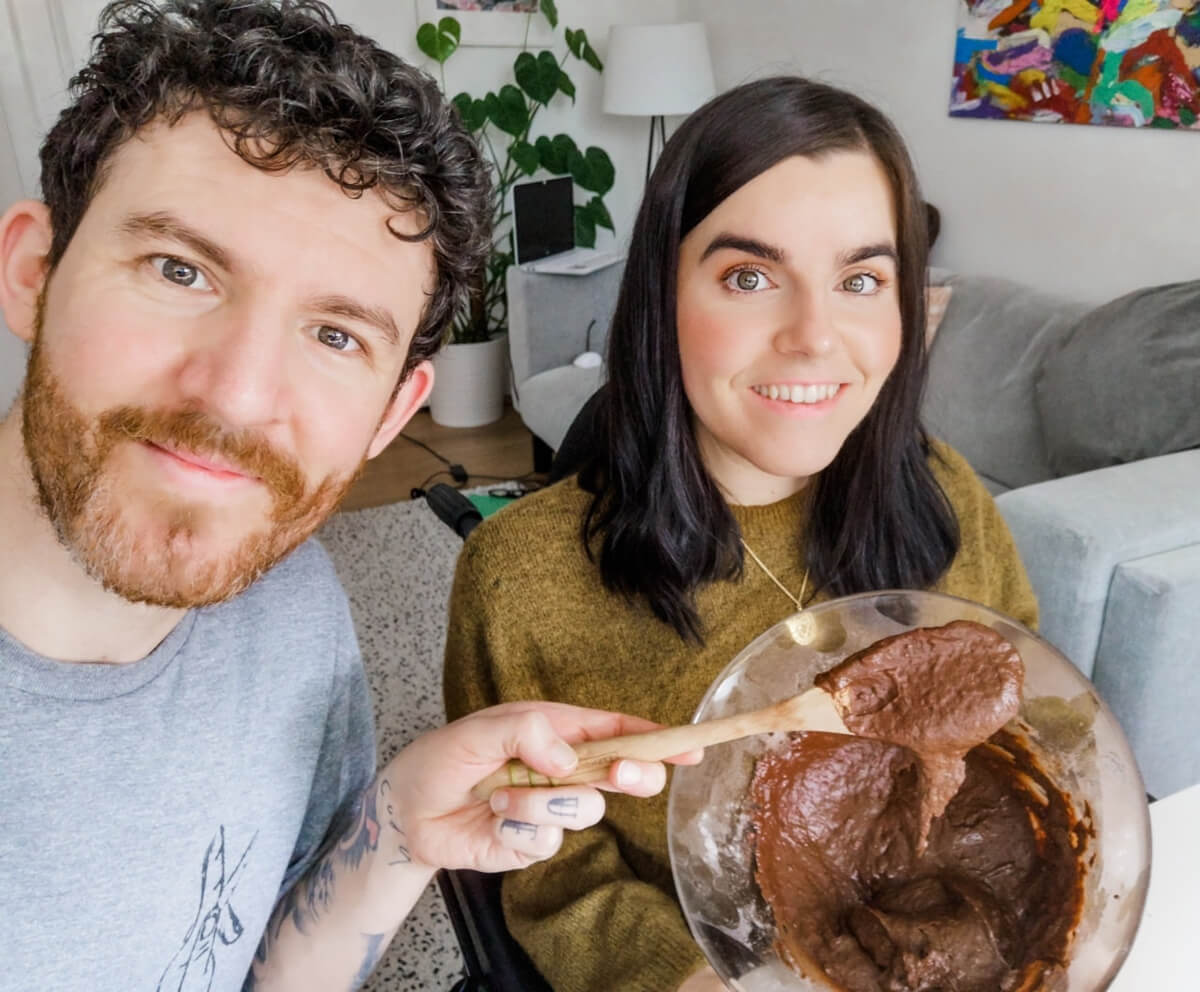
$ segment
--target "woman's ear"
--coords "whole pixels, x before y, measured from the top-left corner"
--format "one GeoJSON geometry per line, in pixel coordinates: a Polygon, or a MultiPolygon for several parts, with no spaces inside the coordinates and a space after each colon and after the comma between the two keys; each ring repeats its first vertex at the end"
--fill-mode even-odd
{"type": "Polygon", "coordinates": [[[426,400],[433,386],[434,372],[432,363],[427,360],[419,363],[402,382],[392,398],[367,452],[367,459],[375,458],[390,443],[426,400]]]}
{"type": "Polygon", "coordinates": [[[24,200],[16,202],[0,219],[0,305],[7,325],[17,336],[28,342],[32,341],[36,328],[37,304],[46,280],[52,236],[49,209],[39,201],[24,200]]]}

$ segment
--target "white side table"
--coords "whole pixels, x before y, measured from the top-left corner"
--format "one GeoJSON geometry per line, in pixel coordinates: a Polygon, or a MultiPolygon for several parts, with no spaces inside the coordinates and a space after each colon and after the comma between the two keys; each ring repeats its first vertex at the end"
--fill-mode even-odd
{"type": "Polygon", "coordinates": [[[1150,881],[1143,918],[1129,955],[1108,992],[1193,992],[1200,987],[1200,967],[1196,955],[1200,924],[1200,797],[1200,785],[1196,785],[1150,805],[1152,856],[1150,881]]]}

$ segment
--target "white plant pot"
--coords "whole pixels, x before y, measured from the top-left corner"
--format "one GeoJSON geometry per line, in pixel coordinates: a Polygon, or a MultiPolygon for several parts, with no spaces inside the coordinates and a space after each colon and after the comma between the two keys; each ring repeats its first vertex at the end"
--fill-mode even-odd
{"type": "Polygon", "coordinates": [[[450,427],[474,427],[495,422],[501,418],[507,373],[507,335],[497,335],[485,342],[447,345],[433,359],[435,378],[430,400],[431,417],[437,424],[450,427]]]}

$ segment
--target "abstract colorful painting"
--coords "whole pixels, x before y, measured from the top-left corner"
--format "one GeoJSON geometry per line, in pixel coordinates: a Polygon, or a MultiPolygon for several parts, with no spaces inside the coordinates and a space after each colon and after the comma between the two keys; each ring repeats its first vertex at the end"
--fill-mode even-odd
{"type": "Polygon", "coordinates": [[[538,0],[437,0],[438,9],[464,11],[486,11],[523,13],[538,12],[538,0]]]}
{"type": "Polygon", "coordinates": [[[950,111],[952,116],[1062,123],[1200,129],[1200,0],[961,0],[950,111]]]}

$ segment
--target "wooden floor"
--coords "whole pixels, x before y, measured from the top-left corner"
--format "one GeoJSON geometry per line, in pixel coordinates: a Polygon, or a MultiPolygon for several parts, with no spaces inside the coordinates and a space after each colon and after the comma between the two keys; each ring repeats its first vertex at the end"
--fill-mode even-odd
{"type": "Polygon", "coordinates": [[[467,488],[529,475],[533,470],[532,437],[515,410],[506,405],[504,416],[496,423],[477,428],[458,429],[445,427],[434,423],[427,409],[419,412],[387,449],[367,464],[364,474],[354,485],[340,509],[347,510],[361,509],[409,499],[412,488],[439,482],[454,484],[449,474],[431,475],[447,468],[445,464],[428,452],[407,440],[405,436],[422,441],[451,462],[460,464],[471,474],[467,488]]]}

